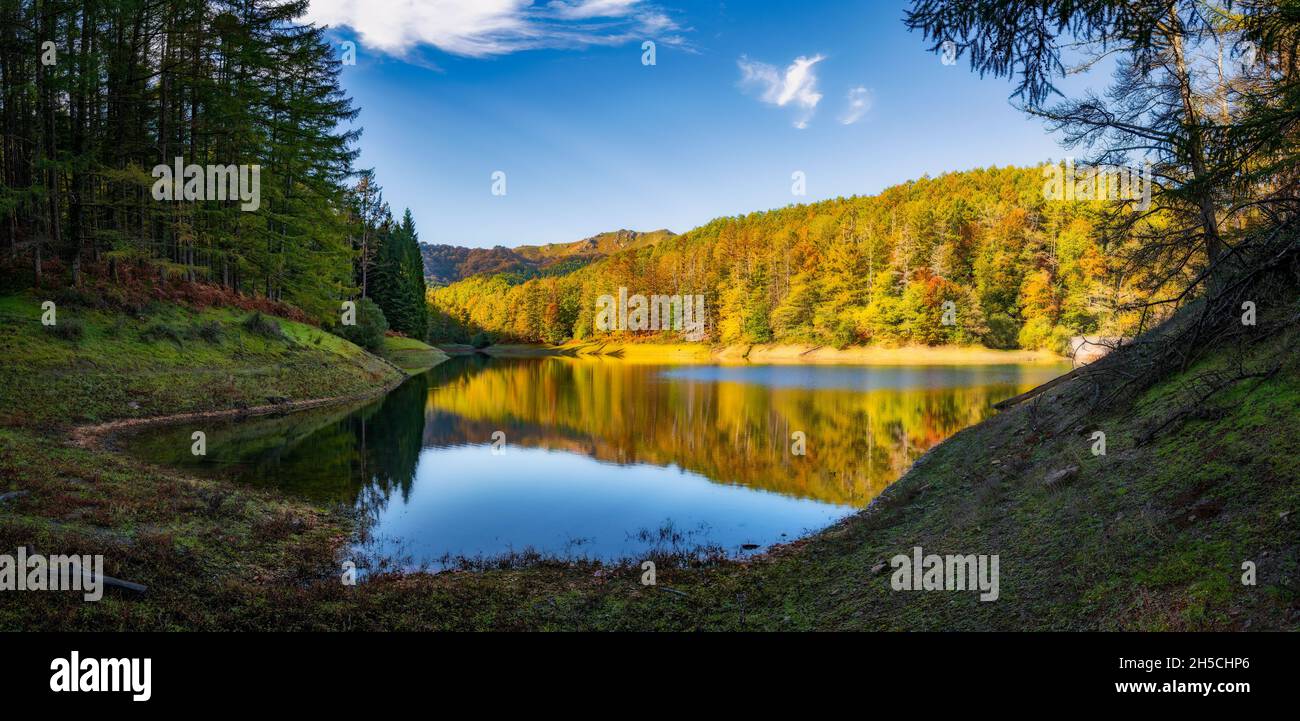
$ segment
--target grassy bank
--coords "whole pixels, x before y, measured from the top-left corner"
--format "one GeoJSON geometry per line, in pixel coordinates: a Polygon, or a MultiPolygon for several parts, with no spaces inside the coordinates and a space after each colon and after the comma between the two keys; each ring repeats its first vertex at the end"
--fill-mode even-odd
{"type": "Polygon", "coordinates": [[[231,308],[192,309],[173,304],[151,304],[137,315],[67,304],[58,305],[55,326],[41,325],[41,301],[30,295],[0,297],[0,351],[5,359],[0,378],[6,391],[0,398],[0,424],[25,426],[66,425],[122,418],[134,418],[280,404],[316,398],[361,394],[399,382],[404,375],[398,367],[340,338],[309,325],[231,308]]]}
{"type": "Polygon", "coordinates": [[[100,444],[103,428],[156,418],[290,410],[315,404],[371,397],[447,357],[419,341],[389,336],[382,359],[314,326],[234,308],[196,308],[152,302],[135,313],[60,301],[54,326],[42,325],[41,299],[31,295],[0,296],[0,388],[0,541],[1,554],[25,545],[37,552],[103,554],[106,575],[146,584],[150,590],[142,597],[110,590],[100,604],[82,604],[74,594],[0,593],[0,628],[238,628],[240,611],[222,610],[220,600],[228,591],[247,603],[267,603],[280,582],[300,583],[304,576],[335,565],[334,555],[352,532],[352,519],[338,509],[318,508],[276,496],[144,468],[100,444]]]}
{"type": "MultiPolygon", "coordinates": [[[[1138,395],[1130,404],[1077,421],[1077,412],[1094,394],[1084,380],[1071,381],[942,442],[865,512],[759,559],[683,568],[661,562],[657,587],[641,586],[641,571],[547,561],[522,569],[437,574],[381,574],[355,587],[339,583],[339,563],[353,526],[347,512],[221,482],[143,466],[109,450],[72,445],[65,433],[74,422],[256,403],[272,394],[298,399],[401,377],[391,365],[288,324],[284,340],[232,339],[246,319],[232,313],[222,345],[132,340],[158,319],[127,319],[116,337],[100,335],[117,319],[89,317],[78,346],[31,323],[5,333],[20,362],[4,369],[6,386],[23,383],[23,394],[6,393],[0,437],[0,493],[20,492],[0,502],[0,553],[24,544],[42,553],[103,553],[107,575],[148,585],[145,595],[110,589],[100,603],[84,603],[76,593],[0,593],[0,629],[832,629],[1293,629],[1300,625],[1300,539],[1295,512],[1300,505],[1300,360],[1292,354],[1281,372],[1234,384],[1204,403],[1194,379],[1207,371],[1231,368],[1241,356],[1225,351],[1138,395]],[[888,560],[917,546],[929,553],[996,554],[1000,556],[1000,599],[981,603],[974,592],[894,592],[888,560]],[[186,365],[199,357],[228,376],[257,378],[261,384],[234,384],[235,394],[200,401],[167,389],[167,383],[203,385],[186,376],[186,365]],[[1197,411],[1153,434],[1175,408],[1192,404],[1197,411]],[[99,383],[132,387],[96,397],[83,372],[99,383]],[[1091,454],[1093,430],[1107,433],[1107,455],[1091,454]],[[262,367],[273,359],[293,363],[294,377],[262,367]],[[1246,561],[1256,565],[1257,585],[1240,583],[1246,561]],[[66,393],[73,399],[56,411],[42,407],[66,393]],[[125,358],[110,352],[116,342],[133,349],[125,358]],[[1063,482],[1045,483],[1057,471],[1066,471],[1063,482]]],[[[1294,329],[1244,347],[1248,357],[1287,352],[1300,338],[1294,329]]],[[[200,320],[190,312],[172,308],[160,316],[177,324],[200,320]]],[[[30,314],[33,301],[5,299],[3,308],[30,314]]]]}
{"type": "Polygon", "coordinates": [[[384,336],[383,356],[407,373],[414,373],[429,369],[447,359],[448,355],[438,349],[417,340],[400,336],[384,336]]]}

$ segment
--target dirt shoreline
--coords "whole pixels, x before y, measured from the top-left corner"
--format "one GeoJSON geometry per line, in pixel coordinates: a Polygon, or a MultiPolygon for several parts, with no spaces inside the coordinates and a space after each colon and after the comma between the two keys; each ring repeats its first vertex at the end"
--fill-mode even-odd
{"type": "Polygon", "coordinates": [[[873,346],[853,346],[842,349],[808,344],[774,344],[714,346],[688,343],[669,344],[665,343],[573,342],[560,345],[501,344],[478,349],[463,345],[439,345],[439,349],[453,357],[479,353],[493,357],[602,357],[634,362],[757,363],[783,364],[938,365],[978,365],[1069,362],[1069,357],[1045,351],[1003,350],[964,346],[908,346],[893,348],[873,346]]]}
{"type": "Polygon", "coordinates": [[[390,392],[412,376],[407,374],[401,378],[377,388],[344,396],[309,399],[241,408],[193,412],[136,418],[120,419],[102,423],[75,426],[66,434],[71,445],[90,450],[107,450],[106,441],[115,434],[128,430],[193,420],[234,419],[300,411],[330,405],[350,403],[379,397],[390,392]]]}

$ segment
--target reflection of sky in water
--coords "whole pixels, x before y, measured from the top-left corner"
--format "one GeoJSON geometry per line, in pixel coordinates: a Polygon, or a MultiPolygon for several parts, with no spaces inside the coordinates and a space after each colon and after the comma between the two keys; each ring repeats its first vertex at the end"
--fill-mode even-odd
{"type": "Polygon", "coordinates": [[[950,388],[1004,384],[1028,384],[1036,386],[1062,374],[1068,367],[1053,364],[1038,366],[1008,365],[967,366],[854,366],[776,365],[685,366],[668,369],[661,374],[663,378],[709,382],[730,382],[751,383],[777,388],[839,389],[867,391],[885,389],[950,388]]]}
{"type": "Polygon", "coordinates": [[[393,499],[378,513],[376,533],[405,541],[408,547],[437,555],[492,555],[531,547],[546,554],[636,559],[648,546],[636,534],[643,529],[655,533],[669,521],[676,531],[691,534],[686,545],[716,544],[733,553],[744,544],[767,544],[795,538],[848,515],[857,509],[716,482],[673,466],[634,465],[614,466],[572,453],[506,446],[504,455],[493,455],[489,445],[423,449],[412,491],[404,501],[393,499]]]}
{"type": "Polygon", "coordinates": [[[377,552],[397,558],[432,563],[445,556],[492,557],[531,549],[549,555],[615,560],[640,558],[655,543],[638,535],[645,530],[655,538],[666,524],[684,536],[677,551],[708,544],[733,553],[748,543],[764,548],[825,526],[867,504],[937,442],[989,415],[993,403],[1063,373],[1061,366],[887,367],[813,365],[655,366],[564,358],[491,360],[476,357],[450,360],[370,403],[208,425],[207,456],[191,455],[190,426],[150,429],[127,442],[131,452],[150,461],[293,494],[323,505],[344,504],[368,521],[377,552]],[[494,456],[489,443],[498,430],[506,434],[505,454],[494,456]],[[807,455],[791,454],[792,432],[804,433],[807,455]]]}

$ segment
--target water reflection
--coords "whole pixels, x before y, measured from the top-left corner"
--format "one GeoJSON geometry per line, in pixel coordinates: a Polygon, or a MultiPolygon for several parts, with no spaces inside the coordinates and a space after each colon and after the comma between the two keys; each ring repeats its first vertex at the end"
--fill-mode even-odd
{"type": "Polygon", "coordinates": [[[958,430],[986,418],[993,404],[1060,374],[1057,366],[1014,366],[895,368],[831,366],[682,366],[669,368],[624,364],[616,360],[487,360],[463,364],[430,384],[428,416],[444,418],[447,424],[426,427],[425,444],[485,441],[494,428],[507,428],[511,443],[568,450],[615,463],[675,464],[715,480],[829,503],[864,506],[928,449],[958,430]],[[791,455],[791,434],[801,430],[808,440],[806,457],[791,455]]]}
{"type": "Polygon", "coordinates": [[[968,368],[872,368],[841,366],[647,366],[600,359],[491,359],[471,356],[446,362],[373,403],[207,427],[207,456],[189,455],[191,427],[161,429],[127,440],[128,450],[154,461],[227,476],[251,485],[274,486],[319,502],[347,504],[359,510],[390,550],[400,546],[416,560],[431,560],[447,554],[490,555],[531,547],[545,552],[611,558],[634,556],[647,542],[640,532],[654,532],[666,524],[733,551],[743,545],[764,546],[824,525],[867,504],[929,447],[989,414],[993,403],[1038,384],[1063,371],[1058,366],[991,366],[968,368]],[[505,432],[505,454],[493,455],[491,445],[494,431],[505,432]],[[806,456],[791,452],[797,431],[806,437],[806,456]]]}

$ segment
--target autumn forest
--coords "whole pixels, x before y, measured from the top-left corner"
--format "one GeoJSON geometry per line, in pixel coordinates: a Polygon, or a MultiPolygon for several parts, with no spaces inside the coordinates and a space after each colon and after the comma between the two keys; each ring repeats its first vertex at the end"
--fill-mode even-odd
{"type": "MultiPolygon", "coordinates": [[[[1104,243],[1093,224],[1108,200],[1047,200],[1045,168],[990,168],[921,179],[887,189],[878,196],[839,199],[716,220],[684,234],[615,253],[566,274],[529,278],[516,273],[483,274],[430,290],[433,340],[555,343],[601,336],[593,321],[599,295],[616,294],[621,286],[642,294],[702,294],[706,297],[707,341],[720,344],[771,343],[923,345],[956,344],[1064,351],[1072,335],[1125,336],[1136,327],[1131,303],[1155,290],[1160,278],[1124,263],[1126,247],[1104,243]],[[945,309],[953,310],[949,324],[942,321],[945,309]]],[[[663,338],[659,333],[644,333],[642,339],[663,338]]]]}

